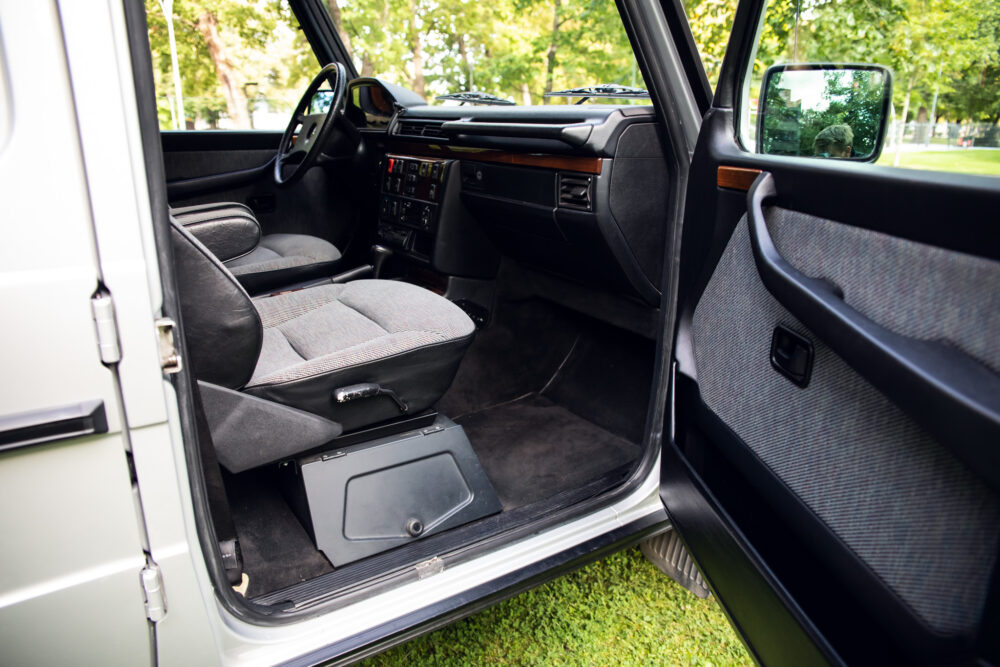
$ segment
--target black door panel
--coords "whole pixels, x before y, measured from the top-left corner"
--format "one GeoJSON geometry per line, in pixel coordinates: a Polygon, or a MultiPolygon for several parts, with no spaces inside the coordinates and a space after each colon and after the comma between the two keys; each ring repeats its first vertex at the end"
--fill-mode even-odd
{"type": "Polygon", "coordinates": [[[183,131],[161,131],[161,142],[165,152],[192,151],[238,151],[267,150],[276,151],[282,135],[282,131],[260,130],[185,130],[183,131]]]}
{"type": "Polygon", "coordinates": [[[215,151],[177,151],[164,153],[164,166],[169,178],[168,185],[179,181],[223,175],[230,172],[251,171],[264,168],[271,163],[275,155],[275,151],[267,149],[261,150],[215,151]]]}
{"type": "MultiPolygon", "coordinates": [[[[265,234],[282,233],[308,234],[328,240],[345,253],[360,228],[360,223],[366,211],[371,217],[376,201],[374,172],[367,177],[362,169],[349,174],[343,167],[313,168],[298,183],[286,188],[278,188],[273,181],[273,160],[282,133],[266,131],[190,131],[161,133],[168,194],[172,207],[226,201],[244,203],[254,210],[265,234]]],[[[348,258],[348,262],[361,261],[366,253],[354,248],[359,253],[357,258],[348,258]]]]}
{"type": "Polygon", "coordinates": [[[833,308],[851,307],[882,336],[886,354],[899,357],[903,339],[940,350],[958,361],[936,367],[941,376],[972,387],[966,395],[990,408],[1000,373],[1000,240],[990,213],[1000,207],[1000,182],[984,177],[954,176],[750,154],[737,145],[731,111],[716,109],[707,115],[692,164],[682,247],[674,437],[664,453],[664,500],[679,530],[744,637],[764,662],[800,665],[813,660],[781,652],[783,647],[811,644],[826,660],[879,664],[898,662],[930,664],[991,657],[988,637],[995,615],[997,553],[1000,548],[1000,496],[988,481],[996,477],[991,422],[948,417],[942,400],[918,399],[917,382],[899,381],[890,368],[871,366],[860,343],[839,344],[835,326],[763,280],[746,218],[747,192],[718,186],[717,169],[726,164],[771,172],[778,196],[763,209],[763,226],[785,264],[829,297],[833,308]],[[772,341],[779,326],[805,338],[813,348],[811,377],[803,389],[772,365],[772,341]],[[796,621],[762,628],[750,615],[773,606],[777,598],[796,621]],[[705,504],[677,501],[699,489],[707,497],[705,504]],[[955,454],[970,445],[980,457],[955,454]],[[771,292],[802,316],[798,319],[771,292]],[[709,540],[703,531],[718,522],[709,540]]]}

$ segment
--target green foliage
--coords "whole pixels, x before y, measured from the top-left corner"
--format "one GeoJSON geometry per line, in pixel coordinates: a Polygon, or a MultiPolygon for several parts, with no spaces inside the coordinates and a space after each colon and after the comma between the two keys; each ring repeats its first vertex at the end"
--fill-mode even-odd
{"type": "MultiPolygon", "coordinates": [[[[411,88],[424,85],[427,97],[468,89],[482,90],[522,103],[545,103],[548,90],[605,82],[644,86],[613,2],[601,0],[327,0],[361,74],[375,75],[411,88]]],[[[894,70],[896,113],[935,106],[939,118],[996,122],[1000,117],[1000,0],[771,0],[756,53],[749,96],[756,100],[763,71],[772,63],[797,61],[876,62],[894,70]]],[[[239,104],[278,110],[291,104],[317,65],[285,0],[174,0],[175,28],[186,116],[208,126],[224,121],[239,104]],[[220,84],[221,75],[196,21],[207,11],[215,15],[238,88],[254,82],[245,100],[220,84]]],[[[683,0],[710,82],[717,80],[738,0],[683,0]]],[[[167,31],[159,0],[145,0],[158,85],[161,122],[169,126],[172,70],[167,45],[167,31]]]]}
{"type": "MultiPolygon", "coordinates": [[[[860,62],[886,65],[895,72],[894,103],[911,112],[919,106],[930,109],[938,93],[937,116],[956,121],[983,120],[996,123],[1000,116],[1000,2],[995,0],[772,0],[768,5],[754,65],[750,97],[756,100],[764,71],[772,64],[795,62],[860,62]]],[[[684,0],[690,24],[711,82],[716,80],[737,0],[684,0]]]]}
{"type": "Polygon", "coordinates": [[[744,665],[752,662],[713,599],[699,600],[659,572],[636,548],[617,554],[367,661],[364,665],[428,665],[457,666],[491,664],[602,665],[744,665]]]}
{"type": "Polygon", "coordinates": [[[713,89],[717,83],[730,32],[737,3],[736,0],[685,0],[684,4],[692,33],[700,51],[701,59],[709,81],[713,89]]]}
{"type": "Polygon", "coordinates": [[[463,0],[327,0],[337,6],[357,70],[409,87],[415,87],[414,42],[419,41],[428,96],[473,89],[487,92],[523,103],[526,97],[533,103],[546,102],[548,53],[554,52],[553,90],[598,83],[620,83],[643,86],[632,51],[614,3],[602,0],[495,0],[487,3],[463,0]]]}
{"type": "MultiPolygon", "coordinates": [[[[307,81],[316,73],[318,63],[285,0],[258,0],[254,2],[242,2],[238,0],[173,0],[173,21],[186,121],[215,127],[229,115],[229,105],[235,103],[255,108],[265,106],[278,110],[290,109],[307,81]],[[199,17],[212,14],[217,22],[224,54],[236,77],[236,87],[250,100],[228,98],[220,80],[218,67],[205,37],[198,27],[199,17]]],[[[159,0],[145,0],[148,28],[157,93],[158,113],[162,129],[173,128],[171,106],[174,90],[166,20],[159,0]]]]}

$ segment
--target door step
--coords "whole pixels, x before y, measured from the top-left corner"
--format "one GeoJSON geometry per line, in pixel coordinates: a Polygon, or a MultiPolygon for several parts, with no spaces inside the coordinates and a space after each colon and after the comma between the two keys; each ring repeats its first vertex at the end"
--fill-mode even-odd
{"type": "Polygon", "coordinates": [[[672,528],[665,532],[641,542],[640,547],[644,556],[653,563],[664,573],[699,598],[706,598],[711,594],[709,589],[677,533],[672,528]]]}

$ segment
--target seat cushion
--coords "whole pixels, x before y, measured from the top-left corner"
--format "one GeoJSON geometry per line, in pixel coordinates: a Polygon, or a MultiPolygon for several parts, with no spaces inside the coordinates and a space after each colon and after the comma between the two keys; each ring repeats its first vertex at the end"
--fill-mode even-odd
{"type": "Polygon", "coordinates": [[[248,290],[255,292],[276,288],[297,282],[332,275],[333,269],[341,258],[341,254],[335,246],[327,241],[313,236],[298,234],[271,234],[262,236],[258,246],[247,254],[224,263],[248,290]]]}
{"type": "Polygon", "coordinates": [[[444,298],[422,288],[405,283],[382,280],[361,280],[343,284],[324,285],[253,300],[263,324],[263,343],[255,371],[244,391],[334,419],[349,429],[399,416],[401,411],[389,397],[377,397],[338,405],[331,395],[338,388],[362,382],[374,382],[397,393],[413,414],[434,404],[450,384],[474,331],[474,324],[462,310],[444,298]]]}

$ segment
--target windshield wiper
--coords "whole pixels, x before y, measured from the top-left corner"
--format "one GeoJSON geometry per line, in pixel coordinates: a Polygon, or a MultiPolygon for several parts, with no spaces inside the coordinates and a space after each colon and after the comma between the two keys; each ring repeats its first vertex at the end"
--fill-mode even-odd
{"type": "Polygon", "coordinates": [[[489,105],[515,105],[515,102],[486,93],[474,91],[464,91],[460,92],[437,96],[436,100],[459,101],[461,106],[467,103],[489,105]]]}
{"type": "Polygon", "coordinates": [[[573,88],[544,94],[544,97],[581,97],[575,104],[582,104],[591,98],[624,98],[649,99],[650,95],[645,89],[617,84],[599,84],[597,85],[573,88]]]}

